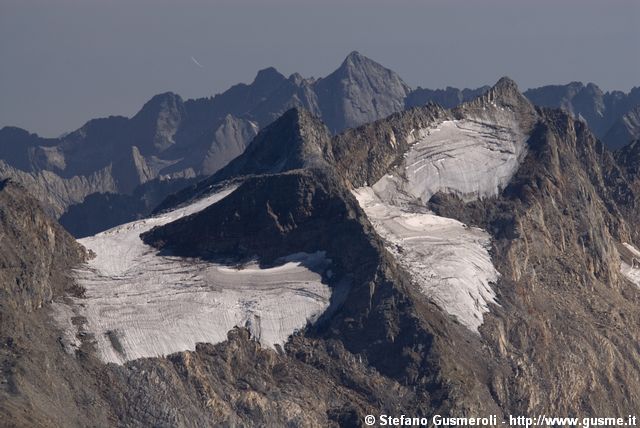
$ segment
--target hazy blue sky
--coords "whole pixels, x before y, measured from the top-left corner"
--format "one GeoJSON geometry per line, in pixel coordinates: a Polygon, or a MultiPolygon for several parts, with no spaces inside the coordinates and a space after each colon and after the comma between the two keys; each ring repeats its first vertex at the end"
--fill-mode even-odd
{"type": "Polygon", "coordinates": [[[504,74],[516,79],[522,89],[553,83],[566,83],[573,80],[593,81],[605,89],[627,90],[640,84],[640,0],[312,0],[230,0],[226,1],[100,0],[0,0],[0,126],[15,125],[51,137],[78,127],[91,117],[134,114],[151,95],[171,89],[186,98],[213,95],[238,82],[250,82],[258,69],[273,65],[285,75],[296,71],[306,76],[324,76],[337,67],[349,52],[355,49],[399,73],[409,85],[436,88],[448,86],[473,87],[494,82],[504,74]],[[194,64],[192,56],[204,67],[194,64]]]}

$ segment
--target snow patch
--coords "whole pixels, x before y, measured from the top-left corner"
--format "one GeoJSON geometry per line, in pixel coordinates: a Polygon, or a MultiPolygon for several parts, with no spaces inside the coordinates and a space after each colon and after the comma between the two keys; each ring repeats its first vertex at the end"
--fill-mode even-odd
{"type": "Polygon", "coordinates": [[[627,254],[621,254],[621,264],[620,268],[622,275],[639,287],[640,287],[640,251],[632,245],[628,243],[622,243],[623,246],[627,254]]]}
{"type": "Polygon", "coordinates": [[[103,361],[120,364],[137,358],[162,356],[181,351],[194,350],[197,342],[217,343],[226,340],[228,331],[237,326],[246,326],[261,344],[271,347],[286,342],[291,334],[317,319],[328,307],[332,291],[321,279],[331,263],[324,252],[292,254],[280,260],[280,266],[262,269],[255,261],[239,268],[193,259],[160,255],[156,249],[143,243],[138,235],[153,228],[197,212],[222,199],[234,191],[232,187],[165,214],[125,224],[79,241],[97,256],[75,272],[75,278],[86,290],[85,297],[70,299],[71,303],[54,303],[54,318],[64,331],[63,340],[71,352],[79,346],[78,334],[93,335],[98,355],[103,361]]]}
{"type": "Polygon", "coordinates": [[[439,192],[455,194],[466,201],[498,195],[506,186],[516,172],[526,152],[526,136],[512,113],[505,111],[488,120],[480,118],[443,121],[432,128],[412,129],[407,138],[409,149],[403,156],[403,165],[387,174],[371,186],[367,186],[354,190],[355,195],[377,232],[388,244],[388,249],[410,274],[415,284],[445,311],[471,330],[477,332],[491,303],[497,304],[491,284],[498,280],[499,274],[493,265],[489,252],[491,237],[482,229],[469,227],[453,219],[439,217],[427,210],[425,205],[433,195],[439,192]]]}
{"type": "MultiPolygon", "coordinates": [[[[498,195],[507,184],[518,169],[521,160],[526,152],[526,135],[522,133],[516,122],[508,119],[506,115],[502,123],[484,122],[467,119],[443,121],[434,129],[412,130],[406,140],[412,147],[405,155],[405,180],[401,186],[408,195],[426,202],[437,192],[458,194],[465,201],[498,195]]],[[[387,191],[395,192],[401,183],[383,183],[387,191]]],[[[378,187],[378,193],[386,190],[378,187]]]]}
{"type": "Polygon", "coordinates": [[[489,311],[489,303],[496,303],[495,294],[490,284],[496,282],[499,275],[492,263],[488,250],[490,246],[490,236],[482,229],[468,227],[459,221],[437,216],[423,208],[407,205],[401,206],[385,201],[370,186],[354,190],[354,194],[377,232],[388,244],[387,248],[401,265],[409,272],[414,283],[430,298],[447,313],[453,316],[462,324],[476,333],[483,320],[483,314],[489,311]]]}

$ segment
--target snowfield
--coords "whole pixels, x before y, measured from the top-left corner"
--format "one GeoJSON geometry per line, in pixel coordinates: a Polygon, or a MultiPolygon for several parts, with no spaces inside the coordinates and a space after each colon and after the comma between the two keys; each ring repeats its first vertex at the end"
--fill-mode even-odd
{"type": "Polygon", "coordinates": [[[398,206],[382,201],[371,187],[363,187],[354,191],[356,197],[377,232],[388,244],[387,248],[401,265],[409,272],[415,285],[441,308],[471,330],[476,332],[483,321],[483,314],[489,311],[488,303],[496,303],[495,294],[490,284],[496,282],[499,276],[492,263],[488,250],[490,246],[490,236],[480,228],[470,228],[456,220],[437,216],[423,209],[398,206]]]}
{"type": "Polygon", "coordinates": [[[388,244],[388,249],[411,275],[416,286],[445,311],[476,333],[490,304],[497,304],[492,286],[500,277],[492,262],[489,252],[491,244],[490,236],[482,229],[469,227],[455,220],[437,216],[427,210],[425,205],[436,192],[455,194],[467,201],[498,195],[507,185],[517,170],[526,153],[527,134],[522,132],[512,114],[500,108],[493,122],[482,118],[443,121],[437,127],[413,130],[408,137],[409,150],[404,154],[404,163],[392,174],[388,174],[371,186],[355,189],[354,194],[377,232],[388,244]]]}
{"type": "Polygon", "coordinates": [[[628,243],[622,243],[623,247],[627,250],[626,253],[628,254],[621,255],[621,264],[620,268],[623,275],[632,282],[640,288],[640,265],[634,264],[633,260],[635,259],[640,264],[640,251],[632,245],[628,243]]]}
{"type": "Polygon", "coordinates": [[[87,290],[85,297],[54,303],[54,318],[64,330],[64,344],[71,353],[81,344],[77,335],[93,335],[98,354],[104,362],[121,363],[138,358],[163,356],[176,352],[194,349],[197,342],[217,343],[226,340],[228,331],[237,326],[246,326],[261,344],[270,347],[286,342],[291,334],[317,319],[329,306],[331,291],[321,278],[331,263],[322,252],[293,254],[283,259],[277,267],[263,269],[256,262],[237,267],[178,257],[159,255],[157,250],[143,243],[139,236],[143,232],[199,211],[229,195],[236,188],[229,188],[175,211],[123,225],[78,241],[97,255],[83,267],[75,272],[76,281],[87,290]],[[80,326],[76,317],[84,318],[80,326]]]}
{"type": "Polygon", "coordinates": [[[437,192],[454,193],[466,201],[498,195],[506,186],[519,167],[520,162],[526,153],[526,135],[520,131],[519,127],[506,116],[500,123],[491,123],[467,119],[446,121],[431,129],[413,130],[408,139],[411,148],[405,155],[403,176],[379,182],[375,186],[377,193],[387,200],[395,200],[399,188],[406,194],[426,202],[437,192]]]}

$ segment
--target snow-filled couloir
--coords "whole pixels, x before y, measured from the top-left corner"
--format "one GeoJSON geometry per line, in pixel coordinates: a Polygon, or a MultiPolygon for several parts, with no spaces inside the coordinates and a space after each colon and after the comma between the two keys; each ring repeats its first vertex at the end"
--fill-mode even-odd
{"type": "Polygon", "coordinates": [[[330,263],[323,252],[293,254],[284,258],[274,267],[262,268],[255,262],[239,266],[231,266],[199,260],[159,254],[157,250],[143,243],[139,235],[155,226],[159,226],[199,211],[229,195],[236,188],[228,188],[187,206],[158,216],[125,224],[79,241],[96,256],[75,272],[75,278],[86,291],[84,298],[75,298],[54,304],[54,317],[64,329],[64,343],[71,352],[80,345],[79,336],[93,336],[98,354],[104,362],[121,363],[138,358],[161,356],[180,351],[193,350],[198,342],[216,343],[226,340],[228,331],[237,326],[245,326],[265,347],[285,343],[291,334],[317,319],[328,308],[331,292],[322,279],[330,263]]]}

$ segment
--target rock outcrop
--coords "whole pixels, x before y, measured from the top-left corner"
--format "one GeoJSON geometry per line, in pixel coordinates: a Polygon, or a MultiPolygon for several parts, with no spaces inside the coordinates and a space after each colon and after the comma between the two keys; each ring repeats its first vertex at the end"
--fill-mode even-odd
{"type": "Polygon", "coordinates": [[[0,225],[2,232],[0,236],[2,251],[0,255],[2,294],[2,306],[7,309],[30,312],[50,302],[53,297],[73,288],[72,282],[68,278],[70,268],[84,259],[85,253],[82,247],[58,224],[43,213],[38,203],[26,193],[25,189],[9,180],[2,180],[0,184],[0,225]]]}

